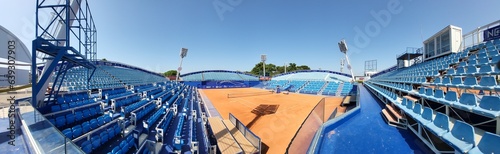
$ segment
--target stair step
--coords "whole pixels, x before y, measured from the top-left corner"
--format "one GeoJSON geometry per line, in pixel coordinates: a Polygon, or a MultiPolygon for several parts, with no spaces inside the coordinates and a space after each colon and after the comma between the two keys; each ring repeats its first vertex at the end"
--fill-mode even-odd
{"type": "Polygon", "coordinates": [[[401,113],[397,111],[396,110],[394,107],[388,104],[386,104],[386,107],[391,114],[394,115],[395,118],[399,119],[403,119],[403,117],[401,113]]]}
{"type": "Polygon", "coordinates": [[[383,116],[391,123],[398,123],[396,119],[394,119],[396,118],[391,115],[393,114],[391,114],[385,109],[383,109],[382,112],[383,116]]]}

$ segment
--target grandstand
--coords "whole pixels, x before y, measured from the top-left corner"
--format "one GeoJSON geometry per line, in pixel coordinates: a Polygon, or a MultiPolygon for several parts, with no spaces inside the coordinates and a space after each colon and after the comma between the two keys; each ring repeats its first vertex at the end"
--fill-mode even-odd
{"type": "Polygon", "coordinates": [[[309,70],[305,71],[299,71],[281,74],[274,77],[268,82],[264,84],[264,89],[271,89],[276,90],[277,87],[279,87],[283,90],[287,90],[287,91],[305,94],[323,95],[334,96],[345,96],[349,94],[353,87],[351,82],[350,84],[350,75],[345,74],[332,71],[318,70],[309,70]]]}
{"type": "MultiPolygon", "coordinates": [[[[203,154],[250,153],[414,153],[500,153],[500,97],[499,93],[500,59],[500,21],[495,21],[463,35],[460,27],[449,25],[423,42],[424,48],[414,48],[396,56],[397,64],[375,74],[361,85],[351,80],[354,75],[326,70],[301,70],[276,75],[265,81],[254,75],[238,71],[224,70],[205,70],[182,74],[179,81],[171,81],[161,74],[125,63],[97,59],[96,43],[96,28],[87,0],[80,1],[68,0],[48,4],[37,0],[36,11],[36,37],[32,44],[31,71],[21,70],[22,74],[32,73],[13,88],[2,89],[1,98],[12,102],[9,107],[0,106],[1,137],[0,146],[2,153],[63,153],[154,154],[188,153],[203,154]],[[49,26],[39,23],[39,12],[47,11],[52,13],[49,26]],[[29,93],[31,97],[18,96],[18,91],[29,93]],[[464,40],[478,38],[469,44],[464,40]],[[18,90],[28,86],[32,88],[18,90]]],[[[0,40],[16,40],[20,46],[24,46],[17,37],[1,35],[0,40]]],[[[12,34],[1,27],[2,33],[12,34]]]]}

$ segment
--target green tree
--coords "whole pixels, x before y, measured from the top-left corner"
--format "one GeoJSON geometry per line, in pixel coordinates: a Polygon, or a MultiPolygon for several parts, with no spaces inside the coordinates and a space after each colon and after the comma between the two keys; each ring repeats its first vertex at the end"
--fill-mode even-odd
{"type": "Polygon", "coordinates": [[[299,65],[301,66],[297,66],[297,70],[311,70],[309,66],[305,65],[299,65]]]}
{"type": "Polygon", "coordinates": [[[107,59],[105,58],[103,58],[102,61],[107,61],[107,59]]]}
{"type": "Polygon", "coordinates": [[[297,65],[294,63],[289,63],[289,66],[287,68],[287,72],[292,72],[297,70],[297,65]]]}
{"type": "Polygon", "coordinates": [[[164,76],[168,77],[171,76],[176,76],[177,75],[177,71],[175,70],[170,70],[166,72],[164,72],[164,76]]]}

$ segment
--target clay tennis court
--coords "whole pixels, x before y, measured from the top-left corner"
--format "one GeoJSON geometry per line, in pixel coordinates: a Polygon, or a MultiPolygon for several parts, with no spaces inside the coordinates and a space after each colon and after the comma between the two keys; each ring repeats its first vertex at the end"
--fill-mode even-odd
{"type": "MultiPolygon", "coordinates": [[[[311,95],[291,93],[287,95],[283,94],[270,93],[257,95],[240,96],[233,98],[227,98],[228,94],[257,93],[268,91],[267,90],[251,88],[238,88],[234,89],[203,89],[204,94],[209,98],[213,105],[221,115],[223,119],[228,119],[230,112],[243,123],[262,140],[262,153],[285,153],[288,145],[295,134],[307,116],[315,106],[324,96],[311,95]]],[[[328,117],[333,110],[340,105],[342,98],[334,97],[326,98],[325,105],[325,117],[328,117]]],[[[304,147],[308,149],[309,143],[305,143],[304,147]]],[[[339,112],[343,112],[345,109],[339,109],[339,112]]]]}

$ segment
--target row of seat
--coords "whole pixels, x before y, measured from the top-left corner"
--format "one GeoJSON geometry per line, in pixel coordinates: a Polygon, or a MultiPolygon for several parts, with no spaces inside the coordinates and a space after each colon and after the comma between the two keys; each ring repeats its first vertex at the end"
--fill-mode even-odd
{"type": "Polygon", "coordinates": [[[149,100],[145,99],[140,101],[124,107],[122,109],[123,114],[124,113],[128,113],[152,101],[147,101],[149,100]]]}
{"type": "Polygon", "coordinates": [[[51,106],[51,112],[56,112],[66,110],[72,108],[73,108],[85,105],[95,103],[96,101],[96,99],[90,99],[86,100],[78,101],[74,101],[67,103],[59,104],[55,104],[51,106]]]}
{"type": "Polygon", "coordinates": [[[423,107],[420,103],[414,102],[408,99],[404,98],[399,106],[406,114],[410,116],[414,119],[420,124],[435,135],[439,137],[449,145],[458,151],[462,153],[472,153],[476,152],[481,153],[492,153],[499,152],[500,147],[491,145],[495,143],[500,143],[500,135],[495,134],[487,132],[483,135],[480,142],[476,147],[474,133],[475,135],[474,127],[469,124],[459,120],[456,120],[452,129],[450,131],[449,124],[449,117],[443,113],[437,112],[433,118],[434,114],[432,109],[428,107],[423,107]]]}
{"type": "Polygon", "coordinates": [[[118,123],[115,123],[117,124],[111,126],[106,129],[103,130],[99,135],[95,135],[90,138],[90,140],[83,141],[80,145],[81,149],[86,153],[88,154],[92,152],[98,148],[102,145],[107,143],[108,140],[113,138],[116,136],[121,134],[121,130],[122,130],[118,123]]]}
{"type": "Polygon", "coordinates": [[[431,88],[420,88],[419,92],[420,96],[424,97],[430,100],[441,103],[446,105],[464,110],[488,117],[492,118],[496,118],[500,116],[500,101],[500,97],[496,96],[483,96],[479,102],[475,94],[465,92],[461,94],[460,100],[455,91],[448,91],[444,95],[444,91],[440,89],[436,89],[435,91],[431,88]]]}
{"type": "Polygon", "coordinates": [[[66,125],[70,125],[74,123],[78,122],[85,119],[99,114],[102,113],[101,107],[98,104],[97,106],[86,109],[80,111],[76,111],[73,113],[71,113],[64,115],[59,116],[54,119],[49,119],[49,121],[57,127],[60,128],[66,125]]]}
{"type": "Polygon", "coordinates": [[[129,150],[134,147],[137,148],[136,143],[135,145],[134,139],[132,135],[127,136],[125,139],[121,141],[119,145],[115,146],[112,150],[113,151],[108,152],[108,154],[124,154],[128,153],[129,150]]]}
{"type": "Polygon", "coordinates": [[[148,130],[150,129],[148,128],[152,126],[151,125],[157,121],[161,115],[165,114],[166,110],[165,111],[166,107],[164,106],[163,106],[152,115],[147,119],[145,121],[145,125],[142,125],[148,130]]]}
{"type": "Polygon", "coordinates": [[[106,114],[90,120],[77,125],[70,128],[64,129],[62,132],[67,138],[72,139],[76,138],[86,133],[92,131],[90,130],[96,129],[112,121],[112,118],[108,115],[106,114]]]}
{"type": "Polygon", "coordinates": [[[126,106],[133,103],[137,102],[141,100],[141,97],[137,94],[132,94],[130,95],[129,95],[117,98],[112,99],[112,106],[115,110],[115,111],[121,107],[122,106],[126,106]]]}

